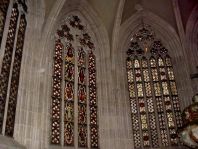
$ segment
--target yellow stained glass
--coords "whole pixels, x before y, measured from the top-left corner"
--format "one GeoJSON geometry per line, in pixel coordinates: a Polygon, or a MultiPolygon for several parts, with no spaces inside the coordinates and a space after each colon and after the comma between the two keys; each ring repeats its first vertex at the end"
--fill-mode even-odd
{"type": "Polygon", "coordinates": [[[143,73],[144,81],[146,82],[150,81],[148,69],[143,69],[143,73]]]}
{"type": "Polygon", "coordinates": [[[163,80],[167,80],[165,68],[159,68],[160,72],[160,78],[163,82],[163,80]]]}
{"type": "Polygon", "coordinates": [[[141,82],[142,80],[142,76],[141,78],[142,73],[141,75],[141,70],[139,69],[135,69],[135,77],[137,82],[141,82]]]}
{"type": "Polygon", "coordinates": [[[162,86],[163,94],[165,95],[169,95],[168,85],[167,82],[162,82],[162,86]]]}
{"type": "Polygon", "coordinates": [[[135,91],[134,84],[129,84],[129,95],[131,98],[135,97],[135,91]]]}
{"type": "Polygon", "coordinates": [[[146,96],[152,96],[151,88],[151,84],[149,83],[145,83],[146,96]]]}
{"type": "Polygon", "coordinates": [[[137,85],[137,89],[138,97],[143,97],[143,87],[141,83],[140,83],[138,84],[137,85]]]}
{"type": "Polygon", "coordinates": [[[131,83],[133,82],[133,78],[134,74],[133,76],[133,70],[131,68],[130,71],[129,69],[127,73],[128,75],[128,82],[131,83]]]}
{"type": "Polygon", "coordinates": [[[161,96],[160,86],[159,82],[155,82],[157,83],[154,83],[154,87],[155,95],[157,96],[161,96]]]}
{"type": "Polygon", "coordinates": [[[133,61],[131,60],[127,60],[127,68],[129,69],[133,68],[133,61]]]}
{"type": "Polygon", "coordinates": [[[173,71],[173,68],[171,67],[169,67],[167,68],[169,80],[174,80],[175,79],[173,71]]]}
{"type": "Polygon", "coordinates": [[[153,81],[159,81],[157,69],[155,68],[151,68],[152,77],[153,81]]]}
{"type": "Polygon", "coordinates": [[[151,57],[150,62],[151,67],[156,67],[156,61],[153,57],[152,59],[151,57]]]}
{"type": "Polygon", "coordinates": [[[177,95],[177,91],[176,84],[175,82],[170,82],[171,91],[172,95],[177,95]]]}
{"type": "Polygon", "coordinates": [[[158,59],[158,65],[160,66],[164,66],[164,63],[162,58],[160,56],[158,59]]]}
{"type": "Polygon", "coordinates": [[[168,124],[169,128],[174,127],[175,127],[175,126],[173,118],[173,113],[169,113],[168,111],[167,116],[168,124]]]}
{"type": "Polygon", "coordinates": [[[145,114],[143,114],[139,117],[141,117],[142,129],[144,130],[148,129],[147,118],[145,114]]]}
{"type": "Polygon", "coordinates": [[[143,68],[147,68],[148,66],[148,64],[146,58],[143,58],[142,61],[142,66],[143,68]]]}
{"type": "Polygon", "coordinates": [[[136,68],[140,68],[140,63],[138,59],[135,59],[134,62],[134,67],[136,68]]]}

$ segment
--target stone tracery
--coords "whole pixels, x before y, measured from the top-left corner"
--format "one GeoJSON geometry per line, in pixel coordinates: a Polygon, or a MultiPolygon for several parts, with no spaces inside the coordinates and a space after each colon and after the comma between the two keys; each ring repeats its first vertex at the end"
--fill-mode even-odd
{"type": "MultiPolygon", "coordinates": [[[[54,69],[59,69],[59,77],[60,83],[53,83],[53,88],[58,85],[61,90],[63,84],[65,92],[64,100],[61,99],[62,92],[59,93],[59,97],[55,98],[52,98],[52,103],[59,98],[60,106],[52,105],[52,111],[55,106],[60,110],[54,113],[52,112],[52,116],[58,114],[60,115],[56,118],[60,123],[57,127],[53,127],[54,122],[52,118],[52,131],[51,144],[61,144],[61,133],[60,128],[62,124],[61,121],[61,105],[64,105],[64,113],[65,117],[63,121],[64,125],[64,145],[74,146],[75,141],[77,141],[75,135],[75,131],[79,132],[78,133],[78,147],[88,147],[88,127],[90,130],[90,132],[98,133],[97,114],[96,88],[96,78],[95,57],[93,53],[94,46],[89,35],[86,31],[84,26],[78,16],[70,16],[57,32],[58,43],[59,41],[62,48],[58,51],[65,54],[61,54],[57,60],[54,58],[54,63],[55,65],[60,58],[60,65],[58,66],[54,65],[54,67],[54,69]],[[90,113],[90,126],[88,126],[88,114],[87,108],[89,104],[89,111],[94,110],[94,115],[90,113]],[[78,130],[74,124],[76,120],[74,116],[75,111],[78,111],[78,130]],[[62,76],[62,71],[64,71],[64,79],[62,76]],[[95,100],[94,104],[91,103],[95,100]],[[56,133],[56,135],[53,134],[56,133]]],[[[90,133],[90,146],[98,149],[98,135],[90,133]]]]}

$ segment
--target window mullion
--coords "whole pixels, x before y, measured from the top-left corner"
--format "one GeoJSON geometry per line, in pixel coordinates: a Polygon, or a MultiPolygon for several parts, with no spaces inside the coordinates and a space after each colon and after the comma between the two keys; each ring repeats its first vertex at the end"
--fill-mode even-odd
{"type": "MultiPolygon", "coordinates": [[[[88,130],[88,125],[87,123],[92,119],[87,116],[91,113],[88,106],[89,102],[89,96],[94,96],[91,98],[96,98],[95,92],[96,88],[95,84],[92,85],[94,93],[93,95],[89,95],[89,89],[88,80],[89,76],[88,67],[88,58],[89,57],[85,56],[87,63],[82,65],[81,59],[78,59],[78,51],[83,48],[89,48],[86,50],[94,50],[94,46],[89,35],[86,31],[85,26],[80,23],[82,23],[78,16],[69,16],[57,31],[57,35],[59,39],[65,40],[67,49],[66,50],[67,53],[64,56],[64,68],[63,72],[64,76],[64,82],[62,81],[64,85],[64,95],[62,93],[62,97],[64,96],[64,101],[61,102],[62,108],[61,113],[61,117],[65,117],[62,120],[62,128],[64,132],[61,136],[63,138],[61,145],[70,147],[75,148],[83,147],[87,147],[88,137],[89,137],[87,132],[88,130]],[[86,95],[86,102],[84,101],[86,95]],[[78,60],[79,60],[80,64],[78,64],[78,60]],[[64,140],[64,144],[63,141],[64,140]]],[[[94,138],[94,147],[98,147],[98,138],[94,138]]],[[[99,134],[91,134],[92,131],[88,132],[94,137],[98,137],[99,134]]],[[[93,133],[98,132],[94,126],[93,133]]],[[[93,111],[97,113],[96,107],[93,111]]],[[[97,106],[94,101],[94,106],[97,106]]],[[[94,118],[94,115],[91,116],[94,118]]],[[[95,81],[95,79],[91,82],[95,81]]],[[[91,140],[91,136],[89,139],[91,140]]],[[[96,69],[92,70],[93,71],[96,69]]],[[[52,127],[54,130],[53,126],[52,127]]]]}
{"type": "Polygon", "coordinates": [[[77,42],[75,39],[74,42],[75,40],[74,44],[75,58],[74,62],[75,60],[75,66],[74,64],[75,69],[74,74],[75,77],[74,82],[74,145],[77,149],[78,147],[78,72],[79,74],[78,69],[78,55],[77,42]]]}
{"type": "Polygon", "coordinates": [[[60,142],[61,146],[64,146],[64,128],[65,124],[64,119],[65,103],[65,96],[64,98],[65,92],[65,88],[66,84],[65,77],[65,63],[66,63],[65,59],[66,55],[65,52],[67,47],[64,43],[62,54],[62,76],[63,76],[61,81],[62,85],[61,88],[62,86],[62,91],[63,93],[61,95],[61,100],[62,98],[61,103],[61,112],[60,117],[61,115],[60,119],[61,123],[60,128],[61,126],[60,131],[60,142]]]}
{"type": "Polygon", "coordinates": [[[86,65],[85,63],[86,69],[86,92],[87,104],[86,102],[87,106],[87,114],[86,112],[87,116],[87,147],[89,148],[91,147],[91,143],[90,138],[91,140],[90,135],[90,108],[89,104],[90,105],[89,90],[89,72],[88,68],[89,64],[89,51],[86,51],[86,65]]]}

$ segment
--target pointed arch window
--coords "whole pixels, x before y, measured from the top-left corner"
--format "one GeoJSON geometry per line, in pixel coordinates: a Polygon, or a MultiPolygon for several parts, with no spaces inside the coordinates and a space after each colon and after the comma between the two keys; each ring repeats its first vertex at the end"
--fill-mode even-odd
{"type": "Polygon", "coordinates": [[[52,97],[51,138],[51,143],[54,144],[64,146],[72,146],[85,147],[98,148],[98,130],[97,105],[96,82],[96,59],[94,53],[95,48],[91,38],[87,32],[85,27],[78,16],[71,16],[66,19],[64,24],[57,30],[57,39],[55,44],[54,61],[53,82],[52,97]]]}
{"type": "Polygon", "coordinates": [[[154,33],[150,27],[151,26],[144,26],[137,31],[132,37],[129,49],[127,51],[127,59],[126,59],[129,94],[131,106],[131,110],[132,126],[134,145],[135,148],[154,147],[154,148],[159,147],[165,146],[178,145],[179,140],[178,140],[176,130],[182,127],[182,122],[178,95],[171,57],[168,54],[168,50],[163,46],[161,41],[156,38],[154,33]]]}
{"type": "MultiPolygon", "coordinates": [[[[22,59],[23,47],[25,36],[26,24],[25,12],[22,6],[26,6],[27,5],[22,1],[19,3],[10,3],[11,6],[12,4],[11,11],[11,15],[9,19],[9,24],[7,38],[5,42],[5,48],[0,75],[0,130],[1,134],[11,137],[13,137],[14,132],[15,116],[17,101],[18,90],[20,73],[21,61],[22,59]],[[20,4],[22,9],[20,12],[18,8],[20,4]]],[[[4,0],[0,2],[0,13],[3,12],[7,12],[9,2],[8,0],[4,0]]],[[[5,17],[0,18],[0,31],[0,39],[2,39],[3,33],[3,28],[2,23],[4,25],[5,21],[6,14],[4,14],[5,17]]]]}

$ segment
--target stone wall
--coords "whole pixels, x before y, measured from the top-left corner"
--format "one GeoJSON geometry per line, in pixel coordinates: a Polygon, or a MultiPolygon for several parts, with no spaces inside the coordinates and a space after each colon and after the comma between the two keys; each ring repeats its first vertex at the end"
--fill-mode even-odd
{"type": "MultiPolygon", "coordinates": [[[[98,102],[100,149],[130,149],[133,145],[131,124],[130,105],[129,101],[125,63],[126,53],[130,40],[131,35],[139,28],[141,13],[137,12],[121,25],[121,15],[118,14],[115,23],[116,23],[112,39],[109,39],[107,32],[104,26],[94,10],[90,6],[86,1],[80,1],[57,0],[47,19],[45,20],[45,8],[43,0],[29,0],[27,3],[28,7],[26,36],[22,62],[18,98],[15,127],[14,139],[24,146],[28,149],[42,149],[55,148],[50,145],[50,111],[53,59],[54,44],[55,38],[55,33],[65,16],[72,13],[81,16],[88,25],[96,47],[97,83],[98,102]]],[[[191,103],[190,99],[193,94],[193,84],[189,77],[190,72],[188,57],[186,57],[186,49],[181,45],[181,41],[177,32],[170,25],[155,14],[149,11],[144,11],[144,21],[151,26],[158,36],[163,42],[170,53],[173,61],[181,104],[182,109],[191,103]]],[[[121,12],[124,0],[120,5],[120,14],[121,12]]],[[[0,52],[0,63],[2,60],[2,55],[0,52]]]]}

